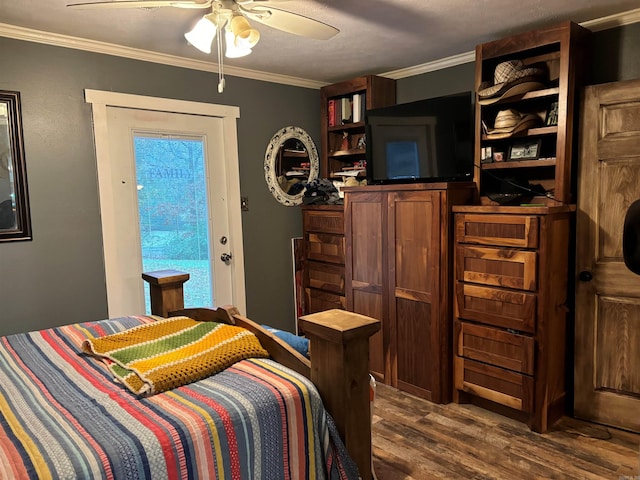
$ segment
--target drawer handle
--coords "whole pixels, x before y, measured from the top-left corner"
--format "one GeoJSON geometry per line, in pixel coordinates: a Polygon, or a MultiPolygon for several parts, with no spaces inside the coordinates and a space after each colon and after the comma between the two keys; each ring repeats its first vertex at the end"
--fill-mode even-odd
{"type": "Polygon", "coordinates": [[[592,274],[590,271],[586,271],[586,270],[579,273],[579,280],[583,282],[588,282],[592,280],[593,278],[592,274]]]}

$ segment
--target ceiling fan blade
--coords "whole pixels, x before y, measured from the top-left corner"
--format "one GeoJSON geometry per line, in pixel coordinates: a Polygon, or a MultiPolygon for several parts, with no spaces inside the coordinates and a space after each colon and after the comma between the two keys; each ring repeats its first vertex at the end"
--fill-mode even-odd
{"type": "Polygon", "coordinates": [[[211,7],[212,0],[114,0],[109,1],[87,2],[67,4],[67,7],[78,9],[83,9],[96,8],[107,9],[112,8],[116,9],[123,8],[148,8],[167,7],[188,8],[199,9],[211,7]]]}
{"type": "Polygon", "coordinates": [[[251,19],[280,30],[297,35],[322,40],[326,40],[336,35],[340,31],[332,26],[299,14],[293,13],[269,6],[256,5],[251,8],[245,8],[240,5],[241,12],[251,19]]]}

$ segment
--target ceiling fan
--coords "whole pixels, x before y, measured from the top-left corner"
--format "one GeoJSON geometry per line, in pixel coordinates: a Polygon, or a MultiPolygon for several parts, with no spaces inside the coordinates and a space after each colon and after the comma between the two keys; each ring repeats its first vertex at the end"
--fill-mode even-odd
{"type": "Polygon", "coordinates": [[[284,10],[272,6],[272,0],[104,0],[106,1],[71,3],[66,6],[76,9],[148,8],[171,7],[190,9],[204,9],[211,10],[202,17],[191,31],[184,36],[191,45],[206,53],[210,53],[212,44],[217,32],[217,46],[219,61],[219,78],[218,91],[222,93],[224,85],[222,50],[222,35],[226,43],[225,57],[234,58],[248,55],[259,40],[260,34],[257,29],[251,28],[247,18],[292,34],[319,40],[327,40],[340,32],[337,28],[309,17],[284,10]]]}

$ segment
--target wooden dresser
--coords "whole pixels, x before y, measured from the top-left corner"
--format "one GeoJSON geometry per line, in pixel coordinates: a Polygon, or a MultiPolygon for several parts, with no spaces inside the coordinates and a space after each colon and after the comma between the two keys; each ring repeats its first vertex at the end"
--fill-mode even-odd
{"type": "Polygon", "coordinates": [[[301,207],[303,218],[304,264],[303,265],[303,285],[305,297],[305,315],[334,308],[345,309],[345,251],[344,228],[344,205],[306,205],[301,207]]]}
{"type": "Polygon", "coordinates": [[[567,326],[567,273],[569,237],[574,206],[552,207],[492,207],[490,212],[482,206],[453,207],[455,218],[454,392],[454,402],[471,402],[475,396],[506,407],[524,417],[534,431],[543,432],[565,412],[565,365],[567,326]]]}

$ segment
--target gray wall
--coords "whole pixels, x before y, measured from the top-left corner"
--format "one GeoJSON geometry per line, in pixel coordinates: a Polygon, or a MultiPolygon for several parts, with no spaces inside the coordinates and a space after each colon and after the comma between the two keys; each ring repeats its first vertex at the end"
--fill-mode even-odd
{"type": "MultiPolygon", "coordinates": [[[[298,125],[306,129],[319,145],[319,91],[230,77],[224,95],[216,94],[217,75],[96,54],[0,38],[0,55],[3,67],[0,76],[0,89],[21,91],[25,146],[34,240],[0,244],[0,335],[86,320],[105,318],[107,314],[96,173],[89,105],[84,103],[83,90],[87,88],[240,106],[241,116],[238,123],[241,193],[249,198],[250,210],[243,215],[248,315],[258,321],[292,330],[294,313],[291,275],[290,238],[301,234],[300,209],[280,206],[267,192],[262,171],[264,150],[273,133],[285,125],[298,125]]],[[[640,39],[640,23],[593,34],[591,83],[603,83],[640,77],[640,57],[636,54],[640,39]]],[[[400,103],[473,89],[474,65],[470,63],[397,81],[397,98],[400,103]]]]}
{"type": "Polygon", "coordinates": [[[319,91],[228,76],[224,94],[217,94],[217,74],[185,69],[15,40],[0,37],[0,56],[2,63],[0,90],[20,91],[21,95],[24,139],[33,235],[33,241],[0,243],[0,335],[81,321],[107,318],[107,311],[96,166],[92,134],[90,105],[84,102],[84,88],[240,106],[238,129],[241,194],[249,198],[249,211],[243,213],[247,303],[248,316],[284,329],[294,329],[294,316],[290,238],[301,235],[301,214],[299,208],[279,205],[267,190],[263,172],[264,151],[272,135],[283,126],[297,125],[307,130],[319,146],[319,91]]]}
{"type": "Polygon", "coordinates": [[[473,62],[429,73],[398,80],[396,87],[396,95],[398,103],[403,103],[455,93],[474,90],[475,65],[473,62]]]}
{"type": "Polygon", "coordinates": [[[640,23],[595,33],[592,38],[590,84],[599,84],[640,78],[640,56],[637,49],[640,45],[640,23]]]}

